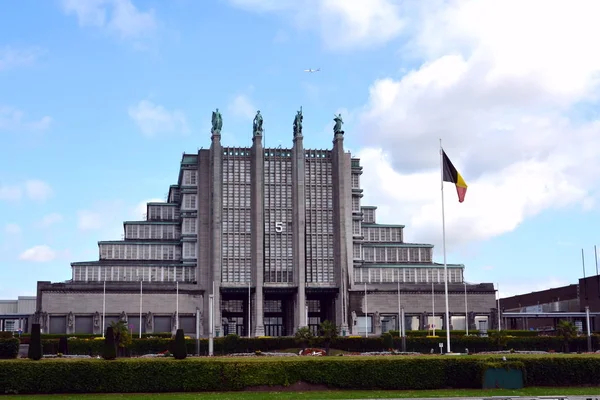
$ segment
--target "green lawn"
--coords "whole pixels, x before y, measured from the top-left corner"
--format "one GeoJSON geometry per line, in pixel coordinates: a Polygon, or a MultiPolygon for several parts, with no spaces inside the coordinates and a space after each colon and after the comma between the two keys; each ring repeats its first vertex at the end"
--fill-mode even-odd
{"type": "Polygon", "coordinates": [[[600,394],[600,387],[594,388],[527,388],[520,390],[453,390],[399,391],[342,391],[312,392],[239,392],[217,393],[166,393],[160,394],[156,393],[148,394],[97,394],[39,395],[1,396],[2,400],[73,400],[77,399],[92,400],[110,400],[125,399],[140,400],[151,399],[159,397],[166,400],[193,400],[197,399],[208,400],[244,400],[279,399],[283,400],[292,399],[374,399],[405,398],[460,397],[505,396],[540,396],[557,395],[576,396],[600,394]]]}

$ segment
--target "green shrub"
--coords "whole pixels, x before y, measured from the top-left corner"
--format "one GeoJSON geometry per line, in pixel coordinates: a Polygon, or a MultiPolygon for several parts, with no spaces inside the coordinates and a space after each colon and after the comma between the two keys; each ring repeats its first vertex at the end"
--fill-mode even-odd
{"type": "Polygon", "coordinates": [[[388,350],[393,348],[394,346],[394,341],[392,335],[389,333],[384,333],[382,336],[383,342],[383,346],[385,350],[388,350]]]}
{"type": "MultiPolygon", "coordinates": [[[[268,352],[301,347],[301,343],[294,337],[276,337],[250,338],[234,335],[214,339],[214,351],[216,355],[221,355],[235,353],[253,353],[257,351],[268,352]]],[[[385,336],[379,337],[336,337],[331,339],[331,348],[349,352],[369,352],[380,351],[389,349],[385,336]]],[[[517,351],[530,350],[563,352],[563,341],[556,337],[547,336],[529,337],[513,337],[507,336],[505,349],[513,349],[517,351]]],[[[155,354],[167,350],[174,351],[169,338],[154,338],[132,339],[124,350],[125,355],[138,356],[146,354],[155,354]]],[[[451,341],[451,351],[456,352],[464,352],[468,348],[470,353],[497,351],[498,347],[490,337],[468,336],[452,336],[451,341]]],[[[68,339],[68,348],[69,354],[78,354],[94,356],[102,355],[103,340],[95,339],[91,335],[84,338],[68,339]]],[[[406,337],[406,350],[412,352],[429,353],[431,348],[438,352],[438,344],[445,341],[445,337],[432,338],[418,337],[406,337]]],[[[43,354],[55,354],[59,352],[59,337],[68,337],[64,335],[54,335],[52,339],[46,339],[44,334],[42,341],[43,354]]],[[[571,339],[569,346],[571,352],[587,352],[587,338],[583,336],[571,339]]],[[[196,339],[186,339],[187,354],[197,354],[196,339]]],[[[315,337],[310,340],[310,347],[325,348],[325,339],[321,337],[315,337]]],[[[208,355],[208,339],[199,339],[199,355],[208,355]]],[[[600,349],[599,335],[592,335],[593,350],[600,349]]],[[[393,348],[401,348],[401,338],[393,337],[393,348]]]]}
{"type": "Polygon", "coordinates": [[[19,348],[20,342],[18,338],[5,338],[7,339],[0,338],[0,359],[10,359],[17,358],[19,352],[19,348]]]}
{"type": "MultiPolygon", "coordinates": [[[[508,336],[521,337],[535,337],[539,335],[539,331],[521,330],[504,330],[508,336]]],[[[425,337],[430,335],[430,331],[424,330],[410,330],[406,332],[406,337],[425,337]]],[[[467,332],[464,330],[451,330],[451,336],[464,336],[467,332]]],[[[446,330],[436,330],[436,335],[442,337],[446,336],[446,330]]],[[[391,330],[387,332],[393,335],[391,336],[398,337],[399,335],[399,330],[391,330]]],[[[479,330],[469,330],[469,335],[479,335],[479,330]]],[[[497,331],[495,330],[488,330],[488,336],[497,331]]]]}
{"type": "Polygon", "coordinates": [[[115,339],[115,335],[112,326],[109,326],[106,330],[102,357],[106,360],[113,360],[116,358],[117,346],[115,339]]]}
{"type": "Polygon", "coordinates": [[[42,349],[42,345],[40,329],[40,324],[32,324],[32,331],[29,345],[28,354],[28,358],[34,360],[40,360],[43,354],[42,349]]]}
{"type": "Polygon", "coordinates": [[[304,350],[305,350],[307,346],[309,346],[314,337],[314,336],[310,328],[305,326],[298,329],[295,333],[294,338],[298,346],[299,345],[303,351],[304,350]]]}
{"type": "Polygon", "coordinates": [[[596,385],[600,382],[600,358],[591,356],[553,357],[527,357],[509,356],[505,362],[498,357],[395,357],[302,357],[281,359],[265,357],[252,360],[240,359],[216,359],[198,358],[181,361],[167,358],[145,359],[119,359],[110,363],[110,367],[102,360],[45,360],[39,364],[18,360],[0,361],[0,393],[102,393],[234,391],[259,386],[289,385],[300,381],[341,389],[370,390],[410,390],[456,388],[481,388],[483,375],[488,368],[509,368],[523,371],[526,386],[553,386],[558,387],[596,385]]]}
{"type": "Polygon", "coordinates": [[[68,354],[68,342],[66,337],[62,337],[59,339],[58,352],[58,353],[64,354],[68,354]]]}
{"type": "Polygon", "coordinates": [[[177,329],[176,334],[174,341],[173,354],[174,358],[180,360],[187,358],[187,351],[183,329],[177,329]]]}

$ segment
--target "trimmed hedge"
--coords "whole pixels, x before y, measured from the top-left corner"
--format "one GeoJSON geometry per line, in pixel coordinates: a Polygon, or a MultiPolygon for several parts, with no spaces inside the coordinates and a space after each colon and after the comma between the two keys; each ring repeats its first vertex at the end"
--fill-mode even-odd
{"type": "Polygon", "coordinates": [[[161,358],[155,359],[124,359],[108,362],[101,360],[46,360],[36,363],[24,360],[9,360],[0,362],[0,393],[44,393],[99,393],[236,391],[258,386],[290,385],[299,381],[341,389],[370,390],[409,390],[458,388],[481,388],[483,375],[488,368],[509,368],[522,370],[527,386],[561,386],[600,385],[600,357],[511,357],[504,363],[497,358],[465,357],[399,357],[318,357],[286,359],[212,359],[202,358],[179,360],[161,358]]]}
{"type": "MultiPolygon", "coordinates": [[[[504,333],[509,336],[522,337],[535,337],[539,335],[539,331],[523,330],[503,330],[504,333]]],[[[407,337],[425,337],[430,335],[432,331],[424,330],[410,330],[406,332],[407,337]]],[[[463,336],[466,334],[466,330],[451,330],[451,336],[463,336]]],[[[435,332],[437,336],[444,337],[446,336],[446,330],[436,330],[435,332]]],[[[399,334],[399,330],[390,330],[389,333],[398,338],[399,334]]],[[[469,330],[470,335],[479,335],[479,330],[469,330]]],[[[488,335],[492,335],[494,333],[498,330],[488,330],[488,335]]]]}
{"type": "MultiPolygon", "coordinates": [[[[87,339],[102,338],[102,334],[42,334],[42,340],[60,339],[62,337],[82,339],[87,339]]],[[[172,333],[162,333],[148,334],[146,333],[142,334],[142,338],[171,338],[172,333]]],[[[29,344],[31,333],[25,333],[20,335],[20,339],[23,344],[29,344]]]]}
{"type": "Polygon", "coordinates": [[[8,338],[6,339],[0,339],[0,359],[12,359],[17,358],[19,352],[19,348],[20,342],[18,338],[8,338]]]}
{"type": "MultiPolygon", "coordinates": [[[[258,350],[263,352],[297,348],[299,343],[292,337],[278,337],[256,338],[238,337],[234,335],[214,339],[214,352],[218,355],[234,353],[252,353],[258,350]]],[[[560,338],[545,336],[538,337],[508,337],[506,346],[501,349],[518,351],[524,350],[563,352],[563,343],[560,338]]],[[[331,348],[351,352],[376,352],[389,350],[389,341],[387,344],[383,337],[339,337],[332,339],[331,348]]],[[[465,352],[467,348],[470,353],[500,350],[493,338],[472,336],[454,336],[451,342],[453,352],[465,352]]],[[[132,356],[160,353],[172,349],[169,344],[172,340],[168,338],[139,339],[135,338],[125,351],[125,355],[132,356]]],[[[101,354],[103,341],[100,337],[88,339],[68,339],[69,354],[76,354],[96,356],[101,354]]],[[[436,338],[418,337],[406,337],[406,350],[411,352],[428,353],[433,349],[435,354],[439,352],[438,343],[447,341],[445,337],[441,336],[436,338]]],[[[570,352],[587,352],[587,338],[583,336],[572,339],[570,346],[570,352]]],[[[55,354],[59,352],[59,339],[44,339],[42,342],[44,354],[55,354]]],[[[197,354],[196,339],[186,339],[187,354],[197,354]]],[[[208,339],[200,339],[200,355],[208,355],[208,339]]],[[[317,336],[308,344],[312,347],[324,347],[323,339],[317,336]]],[[[592,345],[594,350],[600,349],[600,336],[592,335],[592,345]]],[[[393,346],[396,350],[401,348],[401,338],[393,337],[393,346]]]]}

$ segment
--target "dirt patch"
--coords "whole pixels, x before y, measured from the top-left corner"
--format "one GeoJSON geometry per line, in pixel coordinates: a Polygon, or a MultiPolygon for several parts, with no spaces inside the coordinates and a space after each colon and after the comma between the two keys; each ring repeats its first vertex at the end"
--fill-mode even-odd
{"type": "Polygon", "coordinates": [[[288,386],[278,385],[270,386],[266,385],[250,387],[245,389],[246,391],[269,392],[295,392],[318,391],[327,391],[331,389],[325,385],[319,384],[314,384],[301,381],[295,383],[288,386]]]}

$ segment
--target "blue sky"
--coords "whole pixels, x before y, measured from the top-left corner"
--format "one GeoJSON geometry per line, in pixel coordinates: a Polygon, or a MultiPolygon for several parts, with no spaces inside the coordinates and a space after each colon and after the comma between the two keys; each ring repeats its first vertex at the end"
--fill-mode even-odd
{"type": "Polygon", "coordinates": [[[164,198],[169,185],[176,182],[181,154],[209,146],[211,111],[218,107],[224,116],[224,145],[249,146],[254,112],[260,108],[265,120],[265,138],[267,146],[291,146],[293,116],[303,106],[305,147],[330,148],[334,113],[343,113],[347,148],[364,161],[365,204],[380,206],[379,222],[407,224],[407,240],[437,244],[436,259],[441,262],[441,225],[438,138],[470,186],[465,202],[459,205],[452,184],[445,184],[448,261],[465,263],[467,281],[500,283],[502,293],[512,294],[575,282],[581,275],[581,248],[585,248],[588,275],[594,271],[597,178],[600,142],[594,109],[600,60],[587,49],[594,47],[593,1],[563,10],[565,2],[555,2],[542,18],[533,3],[515,14],[518,2],[433,1],[426,5],[416,1],[373,0],[369,8],[362,2],[346,0],[205,0],[89,0],[22,1],[5,4],[0,15],[0,250],[0,299],[35,293],[37,280],[62,281],[70,278],[70,262],[98,259],[97,241],[121,238],[123,220],[140,219],[145,201],[164,198]],[[572,29],[558,38],[554,28],[558,22],[572,29]],[[533,33],[527,18],[536,15],[539,21],[533,33]],[[321,68],[319,73],[304,73],[305,68],[321,68]],[[506,23],[514,28],[506,34],[506,23]]]}

